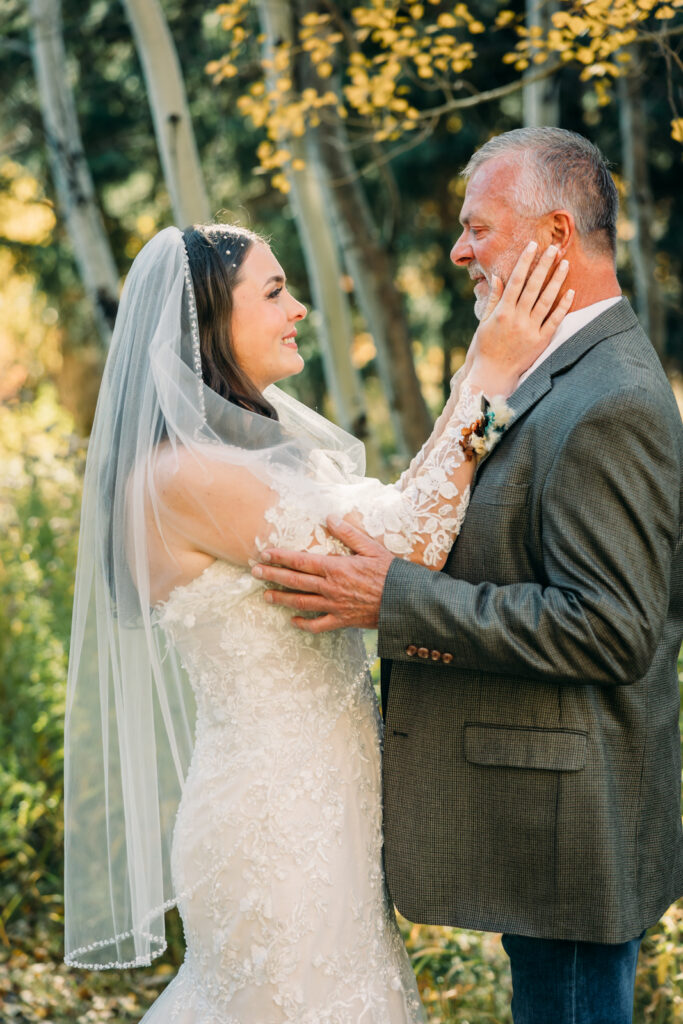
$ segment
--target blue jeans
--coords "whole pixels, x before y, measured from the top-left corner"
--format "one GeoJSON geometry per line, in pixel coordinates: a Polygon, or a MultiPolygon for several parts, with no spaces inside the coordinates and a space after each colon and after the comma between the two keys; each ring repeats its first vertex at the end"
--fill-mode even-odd
{"type": "Polygon", "coordinates": [[[510,959],[513,987],[512,1011],[515,1024],[632,1024],[634,983],[638,954],[642,936],[627,942],[615,945],[530,938],[513,935],[503,935],[503,946],[510,959]]]}

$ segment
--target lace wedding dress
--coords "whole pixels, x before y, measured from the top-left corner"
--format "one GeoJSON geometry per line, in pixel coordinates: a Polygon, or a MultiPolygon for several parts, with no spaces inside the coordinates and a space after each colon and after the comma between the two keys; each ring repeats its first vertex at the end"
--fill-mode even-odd
{"type": "MultiPolygon", "coordinates": [[[[380,722],[360,631],[350,629],[313,636],[291,626],[291,610],[263,602],[264,586],[245,568],[217,560],[186,586],[177,587],[157,610],[157,622],[178,651],[194,689],[197,707],[195,747],[175,825],[172,868],[187,944],[186,958],[178,974],[144,1017],[144,1024],[411,1024],[425,1020],[416,984],[384,885],[382,866],[380,722]]],[[[480,404],[468,392],[448,406],[431,440],[394,487],[358,478],[329,487],[330,467],[312,469],[322,485],[304,497],[279,480],[280,501],[267,512],[269,545],[330,552],[341,549],[322,528],[326,513],[353,514],[363,527],[404,558],[421,545],[421,561],[432,565],[451,546],[465,512],[469,491],[453,486],[452,473],[464,460],[457,443],[463,425],[479,415],[480,404]]]]}

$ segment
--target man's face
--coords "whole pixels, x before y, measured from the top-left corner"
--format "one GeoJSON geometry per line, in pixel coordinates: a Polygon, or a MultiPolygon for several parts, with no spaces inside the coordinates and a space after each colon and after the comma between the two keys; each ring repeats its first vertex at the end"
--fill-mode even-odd
{"type": "Polygon", "coordinates": [[[533,240],[538,241],[541,252],[540,220],[522,215],[513,208],[511,193],[512,183],[521,170],[502,158],[494,158],[482,165],[469,179],[460,218],[464,229],[451,251],[450,258],[456,265],[466,267],[471,278],[475,283],[475,315],[481,320],[488,301],[492,273],[497,275],[505,284],[518,258],[528,243],[533,240]]]}

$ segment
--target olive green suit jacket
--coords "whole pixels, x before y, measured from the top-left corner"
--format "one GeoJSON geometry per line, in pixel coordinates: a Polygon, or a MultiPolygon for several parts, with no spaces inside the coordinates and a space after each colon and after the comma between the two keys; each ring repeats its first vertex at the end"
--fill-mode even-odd
{"type": "Polygon", "coordinates": [[[624,299],[566,341],[522,384],[510,401],[516,416],[499,445],[479,466],[465,522],[442,573],[395,559],[384,587],[379,626],[379,653],[383,657],[385,857],[388,885],[396,905],[409,920],[550,938],[616,943],[638,936],[683,892],[683,850],[677,657],[683,634],[683,549],[681,541],[683,430],[674,397],[655,352],[624,299]]]}

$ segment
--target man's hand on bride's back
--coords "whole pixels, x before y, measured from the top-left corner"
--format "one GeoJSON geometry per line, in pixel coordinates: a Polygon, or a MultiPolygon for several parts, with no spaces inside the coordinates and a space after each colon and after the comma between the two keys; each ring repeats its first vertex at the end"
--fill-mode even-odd
{"type": "Polygon", "coordinates": [[[394,556],[382,545],[345,519],[331,517],[326,521],[329,532],[348,547],[352,555],[321,555],[281,549],[268,549],[260,554],[265,561],[252,567],[252,575],[262,581],[275,583],[288,589],[266,591],[264,597],[268,603],[287,606],[298,612],[315,612],[316,618],[308,618],[297,615],[292,618],[293,625],[306,632],[315,633],[350,627],[374,629],[378,626],[380,605],[385,579],[394,556]]]}
{"type": "Polygon", "coordinates": [[[547,346],[571,306],[574,296],[573,290],[568,290],[557,300],[568,270],[568,261],[562,260],[548,277],[557,255],[556,246],[550,246],[540,257],[535,267],[531,270],[538,246],[532,241],[520,256],[504,288],[500,279],[493,276],[489,301],[472,343],[471,364],[468,376],[471,386],[491,394],[510,395],[516,388],[520,377],[536,360],[547,346]]]}

